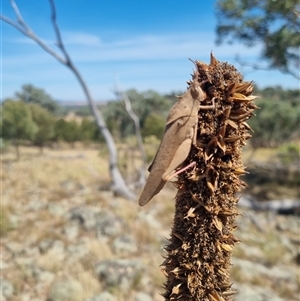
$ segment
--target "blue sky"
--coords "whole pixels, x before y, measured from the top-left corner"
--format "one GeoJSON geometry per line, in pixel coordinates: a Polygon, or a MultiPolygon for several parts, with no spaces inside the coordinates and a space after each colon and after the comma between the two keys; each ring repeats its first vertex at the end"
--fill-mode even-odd
{"type": "MultiPolygon", "coordinates": [[[[172,0],[129,0],[123,1],[85,0],[61,1],[56,0],[57,18],[65,45],[73,61],[84,77],[94,99],[98,101],[115,98],[112,92],[117,77],[123,89],[135,88],[139,91],[152,89],[162,93],[186,90],[186,81],[190,79],[193,67],[188,58],[208,62],[211,50],[220,61],[229,61],[244,74],[246,80],[253,80],[261,87],[280,85],[285,88],[295,89],[299,87],[297,80],[291,76],[275,71],[254,71],[248,68],[239,66],[235,59],[238,54],[243,61],[255,62],[259,61],[260,45],[250,48],[240,44],[215,46],[216,37],[215,32],[216,21],[214,9],[215,1],[172,0]]],[[[32,84],[37,87],[45,89],[54,99],[80,101],[85,99],[81,89],[73,74],[33,42],[9,25],[1,21],[1,54],[2,60],[1,83],[1,99],[14,96],[15,92],[20,90],[23,84],[32,84]]],[[[58,51],[55,45],[55,37],[50,20],[50,7],[47,0],[16,0],[24,19],[38,36],[54,49],[58,51]]],[[[2,0],[1,10],[3,14],[15,20],[15,16],[8,0],[2,0]]]]}

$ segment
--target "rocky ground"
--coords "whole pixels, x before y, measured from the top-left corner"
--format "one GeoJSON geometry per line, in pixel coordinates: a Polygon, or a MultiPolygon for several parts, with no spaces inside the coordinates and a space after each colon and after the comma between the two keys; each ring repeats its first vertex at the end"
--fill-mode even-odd
{"type": "MultiPolygon", "coordinates": [[[[99,158],[97,151],[82,151],[78,150],[58,152],[48,150],[44,155],[38,156],[34,153],[28,153],[22,157],[21,162],[16,162],[7,154],[2,157],[2,171],[1,252],[1,285],[2,301],[120,301],[126,300],[141,301],[163,301],[161,296],[164,279],[159,266],[163,261],[163,247],[169,234],[172,223],[174,190],[171,185],[167,186],[148,206],[141,208],[134,202],[130,202],[99,189],[101,183],[108,183],[107,172],[107,162],[99,158]]],[[[299,217],[278,215],[271,212],[256,212],[241,208],[241,215],[238,219],[237,237],[242,241],[236,249],[233,259],[232,275],[233,287],[238,291],[235,301],[281,301],[286,300],[295,301],[300,299],[300,276],[299,272],[300,256],[300,232],[299,217]]]]}

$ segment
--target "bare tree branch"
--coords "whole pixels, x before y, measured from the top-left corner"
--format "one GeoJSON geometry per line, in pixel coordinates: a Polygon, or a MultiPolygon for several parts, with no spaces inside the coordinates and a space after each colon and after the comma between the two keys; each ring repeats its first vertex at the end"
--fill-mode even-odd
{"type": "MultiPolygon", "coordinates": [[[[253,69],[254,70],[261,70],[270,71],[271,69],[271,67],[262,67],[261,62],[259,63],[250,64],[242,60],[239,55],[236,55],[235,60],[243,67],[248,67],[253,69]]],[[[284,73],[290,74],[292,76],[299,80],[300,78],[300,73],[298,70],[298,74],[289,69],[285,70],[280,70],[284,73]]]]}
{"type": "Polygon", "coordinates": [[[125,104],[125,108],[128,114],[134,122],[136,138],[137,138],[138,145],[142,160],[142,169],[139,176],[140,176],[138,183],[138,186],[143,187],[146,181],[145,173],[146,169],[146,153],[143,145],[143,141],[140,129],[140,121],[138,117],[134,112],[132,108],[131,102],[126,92],[120,88],[120,85],[116,77],[115,79],[116,83],[116,87],[114,91],[115,96],[118,98],[121,96],[125,104]]]}
{"type": "Polygon", "coordinates": [[[109,165],[110,175],[113,183],[112,188],[113,192],[128,199],[134,199],[135,197],[134,193],[130,191],[123,178],[117,166],[117,150],[113,138],[108,129],[103,118],[91,96],[88,88],[84,80],[78,70],[73,63],[64,46],[56,19],[56,12],[54,0],[49,0],[51,11],[51,21],[56,35],[57,45],[63,55],[63,57],[53,50],[40,39],[27,24],[24,20],[14,0],[9,0],[17,18],[17,23],[3,15],[0,15],[0,19],[5,22],[14,27],[23,34],[34,41],[42,48],[62,64],[69,68],[73,73],[79,82],[83,90],[98,126],[106,142],[110,154],[109,165]]]}
{"type": "Polygon", "coordinates": [[[14,0],[10,0],[12,8],[13,8],[17,18],[17,22],[14,21],[3,15],[0,15],[0,19],[14,27],[24,35],[36,42],[39,46],[47,52],[62,64],[66,64],[66,62],[63,57],[53,50],[40,39],[27,24],[24,20],[19,10],[17,5],[14,0]]]}

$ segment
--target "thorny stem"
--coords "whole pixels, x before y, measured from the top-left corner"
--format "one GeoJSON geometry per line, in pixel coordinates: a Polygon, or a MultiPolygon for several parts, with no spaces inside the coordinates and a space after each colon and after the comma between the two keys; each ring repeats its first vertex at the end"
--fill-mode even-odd
{"type": "Polygon", "coordinates": [[[246,172],[241,159],[241,150],[250,136],[248,132],[249,128],[245,121],[253,115],[253,111],[257,108],[253,101],[255,97],[251,95],[254,85],[250,82],[243,82],[243,78],[234,67],[226,63],[220,63],[211,54],[211,61],[209,65],[196,61],[197,70],[189,84],[194,86],[198,82],[208,81],[202,87],[206,97],[198,113],[198,122],[197,143],[192,148],[185,162],[195,163],[193,170],[188,173],[180,173],[175,185],[178,190],[176,198],[174,222],[172,228],[170,242],[165,248],[167,254],[162,265],[163,271],[167,278],[164,295],[165,301],[224,301],[230,300],[235,292],[231,288],[230,276],[231,256],[235,244],[240,241],[233,235],[236,228],[235,219],[238,214],[237,207],[238,200],[236,193],[246,185],[239,177],[246,172]],[[212,110],[203,110],[213,99],[216,107],[212,110]]]}

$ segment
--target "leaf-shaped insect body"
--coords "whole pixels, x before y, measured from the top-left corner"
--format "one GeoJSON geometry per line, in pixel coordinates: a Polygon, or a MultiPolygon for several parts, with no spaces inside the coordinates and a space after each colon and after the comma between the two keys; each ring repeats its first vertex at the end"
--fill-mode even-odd
{"type": "Polygon", "coordinates": [[[172,108],[167,119],[164,135],[158,150],[153,161],[148,170],[150,174],[140,197],[139,201],[139,205],[143,206],[149,202],[164,186],[167,181],[174,170],[180,166],[185,160],[189,154],[192,144],[196,144],[196,138],[198,119],[198,111],[201,106],[201,102],[206,98],[198,82],[195,79],[187,91],[182,95],[172,108]]]}

